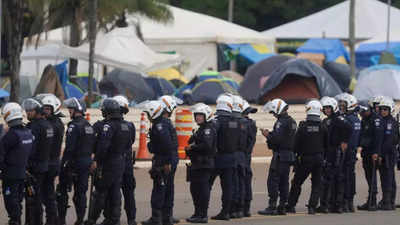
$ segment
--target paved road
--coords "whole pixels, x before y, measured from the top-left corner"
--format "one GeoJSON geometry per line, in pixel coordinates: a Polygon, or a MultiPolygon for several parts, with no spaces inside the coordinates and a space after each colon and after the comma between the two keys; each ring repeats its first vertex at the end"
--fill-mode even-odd
{"type": "MultiPolygon", "coordinates": [[[[347,224],[356,225],[376,225],[374,224],[396,225],[400,224],[400,210],[387,212],[380,211],[376,212],[359,212],[352,214],[345,214],[339,215],[335,214],[310,216],[306,214],[306,209],[305,205],[308,199],[310,191],[310,180],[307,180],[305,185],[297,207],[297,214],[293,215],[268,217],[256,215],[257,210],[265,208],[267,203],[266,192],[266,187],[267,165],[264,163],[253,163],[254,178],[253,182],[254,186],[254,199],[252,205],[252,212],[254,215],[250,218],[234,220],[227,222],[209,220],[209,224],[244,224],[248,225],[269,224],[279,224],[286,225],[290,224],[303,225],[318,225],[322,224],[331,225],[343,225],[347,224]]],[[[181,219],[181,224],[185,224],[184,219],[190,216],[193,211],[193,207],[188,184],[185,180],[185,167],[179,167],[176,176],[175,217],[181,219]]],[[[147,172],[147,168],[135,169],[137,182],[136,197],[138,212],[137,221],[141,221],[149,217],[151,213],[150,206],[150,197],[152,184],[147,172]]],[[[365,201],[367,193],[367,187],[359,161],[357,168],[357,195],[356,204],[360,204],[365,201]]],[[[212,194],[209,212],[209,217],[217,214],[220,209],[220,197],[221,195],[219,183],[216,181],[212,194]]],[[[7,218],[3,202],[0,205],[0,224],[6,224],[7,218]]],[[[75,218],[73,206],[71,207],[68,216],[68,224],[73,224],[75,218]]],[[[123,210],[123,216],[121,220],[121,224],[126,224],[126,218],[123,210]]],[[[400,181],[400,176],[397,172],[397,180],[400,181]]],[[[398,197],[398,204],[400,201],[400,197],[398,197]]],[[[398,196],[400,195],[400,191],[398,191],[398,196]]]]}

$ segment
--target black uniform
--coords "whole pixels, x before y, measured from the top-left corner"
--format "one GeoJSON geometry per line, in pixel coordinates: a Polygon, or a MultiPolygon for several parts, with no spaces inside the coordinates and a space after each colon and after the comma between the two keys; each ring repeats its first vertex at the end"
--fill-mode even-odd
{"type": "Polygon", "coordinates": [[[122,117],[113,117],[112,119],[105,121],[101,134],[97,138],[96,142],[95,157],[99,171],[102,174],[100,179],[95,182],[95,191],[93,194],[93,206],[90,211],[87,224],[95,224],[100,215],[102,210],[105,210],[106,203],[106,199],[110,199],[108,207],[111,207],[110,218],[106,218],[110,224],[118,224],[121,216],[121,192],[120,192],[122,177],[125,167],[125,155],[128,148],[131,148],[132,144],[132,138],[131,129],[129,123],[123,120],[122,117]]]}
{"type": "Polygon", "coordinates": [[[240,126],[240,136],[238,150],[234,153],[236,158],[236,167],[234,171],[233,180],[233,186],[234,184],[233,192],[233,196],[230,218],[239,218],[243,217],[243,213],[245,194],[245,174],[247,165],[246,156],[247,147],[248,129],[248,121],[239,113],[233,111],[232,115],[235,120],[237,120],[240,126]]]}
{"type": "Polygon", "coordinates": [[[216,219],[229,219],[229,215],[232,202],[233,188],[234,188],[233,183],[234,170],[237,164],[236,160],[235,153],[238,149],[240,145],[240,141],[241,129],[239,121],[236,119],[232,118],[231,113],[223,111],[217,111],[217,116],[215,122],[216,129],[217,133],[217,152],[215,158],[215,169],[212,174],[210,180],[210,188],[211,188],[217,176],[219,176],[222,190],[222,208],[220,213],[216,216],[211,218],[216,219]]]}
{"type": "Polygon", "coordinates": [[[2,139],[0,143],[0,169],[2,172],[2,192],[6,209],[9,217],[9,224],[19,225],[21,222],[22,204],[24,189],[24,181],[26,177],[26,170],[28,163],[28,159],[32,151],[33,143],[33,136],[30,130],[21,125],[11,127],[2,139]]]}
{"type": "Polygon", "coordinates": [[[42,224],[42,212],[43,214],[42,204],[45,204],[46,214],[47,220],[54,220],[53,216],[57,215],[57,207],[54,201],[45,197],[47,187],[44,181],[48,170],[50,154],[51,148],[53,143],[54,131],[52,125],[45,118],[39,118],[41,119],[36,119],[28,123],[27,127],[30,128],[32,133],[34,137],[33,148],[33,153],[29,160],[29,166],[28,170],[34,177],[36,181],[35,186],[35,198],[33,202],[34,206],[26,206],[27,209],[33,208],[33,212],[27,210],[26,219],[34,218],[34,222],[28,221],[29,224],[42,224]]]}
{"type": "Polygon", "coordinates": [[[379,168],[379,174],[380,172],[382,191],[383,201],[382,210],[395,210],[395,205],[393,197],[394,195],[395,197],[396,185],[394,178],[394,171],[395,165],[397,161],[396,152],[396,147],[399,141],[399,127],[397,121],[390,115],[382,118],[384,133],[380,156],[382,158],[382,162],[379,168]]]}
{"type": "Polygon", "coordinates": [[[248,217],[249,215],[250,217],[250,205],[252,198],[252,179],[253,175],[251,167],[251,159],[254,146],[256,142],[257,130],[256,122],[246,116],[247,124],[246,128],[248,129],[247,133],[246,164],[244,177],[245,179],[245,184],[244,205],[244,216],[248,217]]]}
{"type": "Polygon", "coordinates": [[[59,184],[57,190],[57,196],[60,220],[64,224],[68,206],[68,193],[71,189],[73,184],[74,190],[73,200],[75,207],[78,224],[83,222],[86,210],[86,204],[87,200],[86,195],[88,188],[89,168],[91,164],[91,154],[93,153],[94,143],[94,131],[91,125],[82,116],[76,117],[69,123],[66,135],[66,143],[61,165],[61,171],[59,179],[59,184]]]}
{"type": "MultiPolygon", "coordinates": [[[[53,127],[54,135],[53,141],[50,152],[49,161],[48,171],[45,176],[44,181],[44,201],[50,202],[52,207],[57,207],[56,197],[55,184],[55,179],[58,175],[60,170],[60,157],[63,140],[65,127],[63,123],[59,117],[54,115],[50,115],[47,119],[53,127]]],[[[53,221],[52,225],[53,224],[58,221],[53,221]]]]}
{"type": "Polygon", "coordinates": [[[193,217],[207,218],[207,214],[210,196],[210,192],[209,181],[211,174],[212,169],[214,169],[214,157],[216,152],[217,142],[217,136],[215,128],[213,122],[204,122],[199,128],[191,137],[189,141],[191,145],[190,149],[187,153],[191,161],[189,181],[190,181],[190,190],[192,195],[195,211],[193,217]]]}
{"type": "Polygon", "coordinates": [[[368,200],[366,204],[362,206],[358,207],[358,209],[363,210],[371,209],[372,210],[376,210],[377,178],[376,180],[377,167],[376,163],[372,159],[372,154],[378,154],[382,151],[380,149],[382,144],[383,136],[383,129],[382,118],[372,111],[370,116],[362,119],[361,123],[360,144],[362,148],[361,157],[362,155],[362,163],[365,175],[368,185],[368,200]]]}
{"type": "Polygon", "coordinates": [[[270,208],[276,208],[277,201],[279,196],[279,204],[278,211],[284,214],[286,204],[288,199],[289,187],[289,178],[290,166],[295,159],[293,151],[294,138],[296,133],[297,125],[294,119],[285,112],[277,117],[279,118],[274,125],[273,131],[267,136],[267,142],[268,146],[273,152],[273,156],[269,170],[268,178],[267,182],[269,198],[269,204],[270,208]]]}
{"type": "Polygon", "coordinates": [[[178,161],[178,144],[176,131],[170,119],[161,116],[154,120],[150,131],[150,141],[148,144],[149,151],[154,154],[152,161],[152,168],[150,172],[151,177],[153,180],[153,188],[151,197],[152,217],[147,221],[141,223],[143,224],[151,224],[155,221],[162,219],[163,224],[172,224],[172,218],[174,202],[174,179],[178,161]],[[167,164],[171,166],[171,170],[168,174],[164,168],[167,164]]]}
{"type": "Polygon", "coordinates": [[[340,213],[343,209],[344,189],[344,176],[343,172],[344,154],[340,147],[341,143],[348,143],[350,138],[352,128],[350,124],[346,121],[344,117],[338,113],[334,113],[323,121],[324,126],[326,126],[328,131],[328,148],[326,149],[325,158],[326,162],[325,175],[324,190],[321,196],[321,207],[325,213],[327,209],[331,209],[340,213]],[[333,201],[331,203],[331,196],[333,201]]]}
{"type": "Polygon", "coordinates": [[[327,147],[328,137],[328,133],[326,129],[323,125],[319,117],[310,117],[305,121],[300,122],[298,130],[295,137],[294,151],[296,155],[297,160],[295,173],[290,192],[288,203],[288,208],[295,207],[301,192],[301,186],[310,174],[312,175],[312,184],[311,193],[308,204],[310,212],[314,210],[318,203],[322,174],[322,170],[324,158],[324,152],[327,147]]]}

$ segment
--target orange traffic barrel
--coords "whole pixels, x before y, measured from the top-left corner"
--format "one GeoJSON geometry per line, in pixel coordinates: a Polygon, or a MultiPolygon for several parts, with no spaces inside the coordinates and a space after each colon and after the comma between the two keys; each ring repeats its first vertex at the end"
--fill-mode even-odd
{"type": "Polygon", "coordinates": [[[189,139],[192,134],[193,124],[193,117],[192,112],[188,109],[179,109],[176,111],[175,120],[175,124],[177,133],[178,141],[178,155],[180,159],[184,159],[186,158],[186,154],[184,148],[189,145],[188,144],[189,139]]]}
{"type": "Polygon", "coordinates": [[[140,128],[139,145],[138,152],[136,158],[136,159],[141,160],[151,159],[147,148],[147,139],[146,124],[146,120],[145,113],[143,112],[141,113],[140,128]]]}

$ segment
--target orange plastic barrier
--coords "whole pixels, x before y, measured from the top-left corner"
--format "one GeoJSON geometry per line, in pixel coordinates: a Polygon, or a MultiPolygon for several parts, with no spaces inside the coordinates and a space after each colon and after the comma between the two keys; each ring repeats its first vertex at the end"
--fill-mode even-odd
{"type": "Polygon", "coordinates": [[[184,159],[186,158],[186,154],[184,148],[188,145],[188,141],[191,135],[192,135],[193,123],[193,117],[192,112],[188,109],[178,109],[176,112],[175,120],[175,124],[177,133],[178,141],[178,155],[180,159],[184,159]]]}
{"type": "Polygon", "coordinates": [[[136,159],[141,160],[151,159],[147,148],[147,142],[146,123],[146,119],[145,114],[143,111],[141,114],[140,126],[140,130],[139,145],[138,152],[136,158],[136,159]]]}

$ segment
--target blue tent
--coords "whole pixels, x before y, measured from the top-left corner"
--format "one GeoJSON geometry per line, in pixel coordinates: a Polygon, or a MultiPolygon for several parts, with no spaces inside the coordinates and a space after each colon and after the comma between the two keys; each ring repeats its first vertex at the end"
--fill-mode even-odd
{"type": "Polygon", "coordinates": [[[9,92],[1,88],[0,89],[0,98],[10,97],[8,96],[10,96],[9,92]]]}
{"type": "Polygon", "coordinates": [[[173,84],[163,78],[155,77],[149,77],[145,78],[145,80],[148,86],[150,86],[153,90],[156,95],[156,98],[160,97],[164,95],[171,95],[174,93],[175,89],[173,84]]]}
{"type": "Polygon", "coordinates": [[[253,45],[249,44],[230,44],[226,45],[231,49],[233,50],[237,50],[239,55],[244,57],[245,58],[253,64],[277,54],[272,53],[262,52],[261,52],[255,48],[254,47],[253,45]]]}
{"type": "Polygon", "coordinates": [[[348,63],[350,60],[349,55],[346,49],[342,43],[339,39],[309,39],[309,40],[305,42],[302,46],[297,49],[297,52],[311,53],[315,53],[322,54],[325,56],[325,61],[327,62],[336,61],[339,57],[343,56],[346,60],[348,63]]]}
{"type": "Polygon", "coordinates": [[[83,92],[78,86],[74,84],[69,81],[67,71],[68,61],[64,61],[64,62],[59,64],[55,66],[56,71],[58,75],[65,94],[65,97],[68,98],[74,97],[79,98],[83,97],[83,92]]]}
{"type": "MultiPolygon", "coordinates": [[[[377,56],[380,56],[382,52],[386,50],[387,46],[385,42],[380,42],[378,43],[370,43],[360,44],[356,51],[356,66],[361,69],[364,68],[371,66],[375,63],[372,59],[377,56]]],[[[389,51],[396,55],[400,55],[400,42],[390,42],[389,45],[389,51]]]]}

